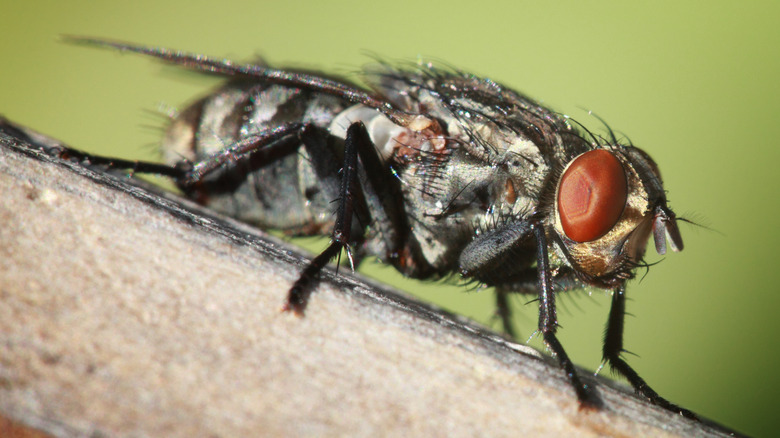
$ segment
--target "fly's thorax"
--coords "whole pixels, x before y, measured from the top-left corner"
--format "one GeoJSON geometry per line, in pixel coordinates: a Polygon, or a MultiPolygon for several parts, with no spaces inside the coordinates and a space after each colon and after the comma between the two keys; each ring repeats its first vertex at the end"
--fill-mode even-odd
{"type": "Polygon", "coordinates": [[[407,212],[413,219],[412,235],[419,243],[422,255],[428,263],[435,267],[452,267],[464,247],[482,232],[490,230],[512,218],[527,217],[537,209],[541,187],[547,168],[539,156],[534,155],[535,148],[523,151],[527,156],[539,158],[539,162],[519,157],[518,151],[529,147],[523,141],[510,144],[502,144],[501,149],[495,148],[490,161],[485,161],[485,155],[475,156],[461,142],[454,145],[446,161],[439,164],[429,160],[417,160],[401,168],[398,174],[403,182],[402,186],[407,212]]]}
{"type": "Polygon", "coordinates": [[[585,281],[600,287],[613,287],[631,276],[631,272],[644,255],[648,239],[653,227],[655,203],[665,203],[663,193],[657,190],[661,185],[657,168],[652,161],[639,160],[632,146],[620,147],[607,147],[589,151],[572,159],[564,169],[557,183],[552,229],[562,252],[585,281]]]}

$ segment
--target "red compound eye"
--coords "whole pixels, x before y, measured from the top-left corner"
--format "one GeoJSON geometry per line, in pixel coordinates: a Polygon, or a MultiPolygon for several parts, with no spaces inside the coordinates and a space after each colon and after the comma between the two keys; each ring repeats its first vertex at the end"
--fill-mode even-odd
{"type": "Polygon", "coordinates": [[[558,194],[558,208],[564,233],[571,239],[577,242],[585,242],[594,240],[606,234],[617,222],[621,215],[627,200],[627,188],[626,175],[620,162],[613,154],[605,150],[593,150],[583,154],[573,161],[561,178],[558,194]]]}

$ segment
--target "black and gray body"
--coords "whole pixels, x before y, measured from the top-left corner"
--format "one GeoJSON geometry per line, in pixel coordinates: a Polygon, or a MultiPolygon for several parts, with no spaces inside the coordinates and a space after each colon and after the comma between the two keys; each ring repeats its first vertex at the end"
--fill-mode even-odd
{"type": "MultiPolygon", "coordinates": [[[[357,121],[363,122],[393,184],[402,198],[399,202],[406,229],[391,229],[382,212],[369,208],[368,217],[355,217],[365,233],[355,234],[356,254],[366,253],[392,264],[406,275],[421,277],[459,272],[459,256],[474,237],[504,223],[536,214],[542,205],[544,192],[552,177],[564,167],[568,159],[593,147],[561,116],[510,90],[472,76],[423,68],[407,73],[386,69],[373,72],[369,79],[375,81],[379,92],[399,108],[410,113],[422,112],[439,122],[440,132],[398,126],[377,110],[327,94],[292,87],[245,80],[233,81],[192,105],[171,123],[162,147],[171,165],[184,158],[195,162],[208,157],[248,136],[292,122],[315,125],[337,166],[342,157],[347,127],[357,121]]],[[[295,235],[329,234],[334,222],[334,200],[338,200],[337,172],[319,176],[308,150],[302,145],[265,167],[255,168],[239,159],[219,171],[219,175],[229,175],[234,184],[213,185],[196,195],[211,208],[265,228],[281,229],[295,235]]],[[[510,272],[519,272],[535,263],[533,244],[529,239],[527,256],[506,261],[510,272]]],[[[496,276],[484,275],[486,282],[496,276]]],[[[332,157],[316,157],[321,161],[332,157]]]]}
{"type": "Polygon", "coordinates": [[[410,277],[433,278],[454,274],[496,287],[498,310],[507,332],[511,333],[507,293],[535,293],[539,299],[539,333],[568,376],[583,406],[600,406],[599,396],[582,382],[557,337],[556,292],[590,285],[614,291],[603,349],[604,360],[652,402],[690,417],[694,414],[663,399],[621,358],[626,283],[642,260],[651,233],[658,253],[665,253],[667,241],[675,252],[683,248],[674,213],[669,209],[658,168],[646,153],[631,145],[591,134],[557,113],[520,94],[485,78],[424,64],[397,70],[383,64],[365,73],[368,89],[317,75],[225,61],[179,52],[98,40],[79,39],[83,42],[144,54],[193,69],[232,77],[230,82],[190,106],[172,120],[162,145],[168,165],[95,157],[69,148],[63,154],[93,162],[171,176],[186,194],[216,210],[264,228],[281,229],[293,235],[331,234],[331,244],[309,264],[291,288],[284,308],[302,315],[318,272],[344,249],[353,260],[372,254],[410,277]]]}

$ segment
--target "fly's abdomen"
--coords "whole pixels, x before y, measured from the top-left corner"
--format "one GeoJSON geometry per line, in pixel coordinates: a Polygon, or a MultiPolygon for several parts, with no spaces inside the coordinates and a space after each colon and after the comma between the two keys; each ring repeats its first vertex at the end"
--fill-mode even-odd
{"type": "MultiPolygon", "coordinates": [[[[182,187],[184,191],[201,203],[232,217],[264,227],[282,229],[295,234],[314,234],[327,233],[332,227],[332,201],[338,197],[335,186],[323,183],[308,151],[296,136],[286,139],[286,147],[278,148],[272,143],[251,154],[240,157],[208,176],[194,188],[182,187]]],[[[343,148],[343,142],[328,135],[326,129],[336,115],[345,108],[344,102],[335,97],[288,87],[245,81],[233,81],[217,91],[191,105],[173,120],[163,141],[163,152],[167,162],[176,163],[182,160],[197,162],[234,145],[239,141],[271,129],[292,124],[310,125],[314,134],[309,141],[325,141],[335,163],[343,148]]]]}

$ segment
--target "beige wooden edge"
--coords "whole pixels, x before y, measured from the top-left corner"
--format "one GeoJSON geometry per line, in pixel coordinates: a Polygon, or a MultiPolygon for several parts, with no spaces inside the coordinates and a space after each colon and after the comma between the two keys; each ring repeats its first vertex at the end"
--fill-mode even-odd
{"type": "Polygon", "coordinates": [[[172,196],[161,196],[120,178],[54,159],[20,140],[0,134],[0,436],[404,436],[727,436],[729,431],[683,418],[645,403],[627,390],[600,378],[594,379],[606,406],[602,411],[580,411],[573,392],[554,361],[463,320],[441,313],[396,292],[378,288],[359,278],[325,273],[303,319],[279,312],[286,292],[306,260],[290,248],[248,227],[214,216],[172,196]]]}

